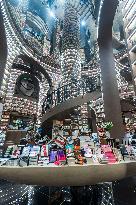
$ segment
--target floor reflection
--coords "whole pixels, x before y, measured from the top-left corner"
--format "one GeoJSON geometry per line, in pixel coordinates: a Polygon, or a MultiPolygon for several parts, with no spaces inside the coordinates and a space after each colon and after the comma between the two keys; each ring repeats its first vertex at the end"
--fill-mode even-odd
{"type": "Polygon", "coordinates": [[[108,182],[90,186],[78,187],[53,187],[35,186],[31,186],[15,184],[4,180],[0,180],[0,205],[6,205],[10,204],[15,205],[67,205],[135,205],[136,203],[136,177],[133,177],[112,183],[108,182]]]}
{"type": "Polygon", "coordinates": [[[130,177],[132,178],[127,178],[120,181],[117,181],[113,183],[113,190],[115,202],[115,204],[120,205],[136,205],[136,177],[130,177]]]}

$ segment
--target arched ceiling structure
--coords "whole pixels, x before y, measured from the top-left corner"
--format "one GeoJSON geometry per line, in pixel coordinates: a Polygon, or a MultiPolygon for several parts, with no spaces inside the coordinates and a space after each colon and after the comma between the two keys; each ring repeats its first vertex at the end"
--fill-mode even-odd
{"type": "Polygon", "coordinates": [[[52,81],[51,78],[46,70],[36,61],[31,57],[28,56],[24,54],[24,55],[22,54],[18,56],[15,60],[12,66],[12,68],[25,71],[31,73],[33,73],[41,82],[42,80],[42,74],[46,80],[47,79],[48,82],[50,86],[52,85],[52,81]],[[21,62],[22,60],[22,64],[21,62]]]}

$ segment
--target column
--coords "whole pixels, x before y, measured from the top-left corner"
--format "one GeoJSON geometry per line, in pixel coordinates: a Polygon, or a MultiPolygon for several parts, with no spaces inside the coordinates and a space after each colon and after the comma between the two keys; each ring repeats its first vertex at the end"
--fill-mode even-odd
{"type": "Polygon", "coordinates": [[[99,24],[98,37],[99,48],[100,64],[101,68],[102,86],[103,98],[104,102],[104,106],[105,120],[108,121],[112,121],[113,125],[114,125],[111,132],[111,137],[121,139],[124,134],[123,122],[121,110],[120,98],[119,94],[117,81],[115,67],[113,52],[112,43],[112,31],[113,21],[116,11],[118,4],[118,0],[104,0],[102,5],[99,24]]]}
{"type": "Polygon", "coordinates": [[[64,83],[72,82],[80,79],[81,69],[81,64],[79,52],[80,44],[80,23],[78,13],[77,11],[69,1],[66,1],[65,6],[64,19],[63,32],[62,51],[62,72],[64,79],[64,83]]]}
{"type": "Polygon", "coordinates": [[[105,47],[101,47],[99,48],[100,56],[101,71],[102,83],[102,89],[104,102],[104,106],[105,120],[108,121],[112,121],[114,126],[113,127],[111,133],[111,137],[116,138],[121,138],[124,133],[122,116],[121,109],[120,99],[119,94],[116,76],[115,66],[113,54],[112,49],[112,45],[108,45],[105,47]]]}

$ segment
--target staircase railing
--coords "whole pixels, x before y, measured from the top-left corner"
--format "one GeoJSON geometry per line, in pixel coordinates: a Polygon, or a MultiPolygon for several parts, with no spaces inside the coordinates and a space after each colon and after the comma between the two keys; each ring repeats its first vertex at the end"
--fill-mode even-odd
{"type": "Polygon", "coordinates": [[[90,93],[97,90],[98,89],[100,89],[100,81],[98,77],[93,77],[95,78],[88,78],[90,79],[83,81],[85,80],[80,80],[74,83],[70,83],[63,86],[56,88],[58,89],[51,90],[51,89],[48,91],[43,103],[42,108],[42,114],[44,114],[49,110],[54,107],[68,100],[69,99],[77,97],[81,95],[86,95],[84,94],[90,93]]]}

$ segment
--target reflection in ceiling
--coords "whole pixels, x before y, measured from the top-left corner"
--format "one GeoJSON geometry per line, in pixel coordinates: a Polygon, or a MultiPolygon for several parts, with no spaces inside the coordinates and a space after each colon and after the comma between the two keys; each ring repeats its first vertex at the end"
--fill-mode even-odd
{"type": "MultiPolygon", "coordinates": [[[[62,52],[62,37],[63,29],[64,13],[66,0],[5,0],[11,15],[14,19],[18,28],[21,32],[26,40],[32,41],[32,45],[33,49],[39,50],[39,53],[43,53],[45,55],[57,54],[62,52]]],[[[95,48],[95,44],[97,36],[96,37],[97,31],[96,32],[97,19],[98,13],[100,0],[69,0],[70,4],[75,8],[78,13],[80,21],[80,54],[82,57],[83,62],[89,62],[92,58],[94,54],[95,48]]]]}

